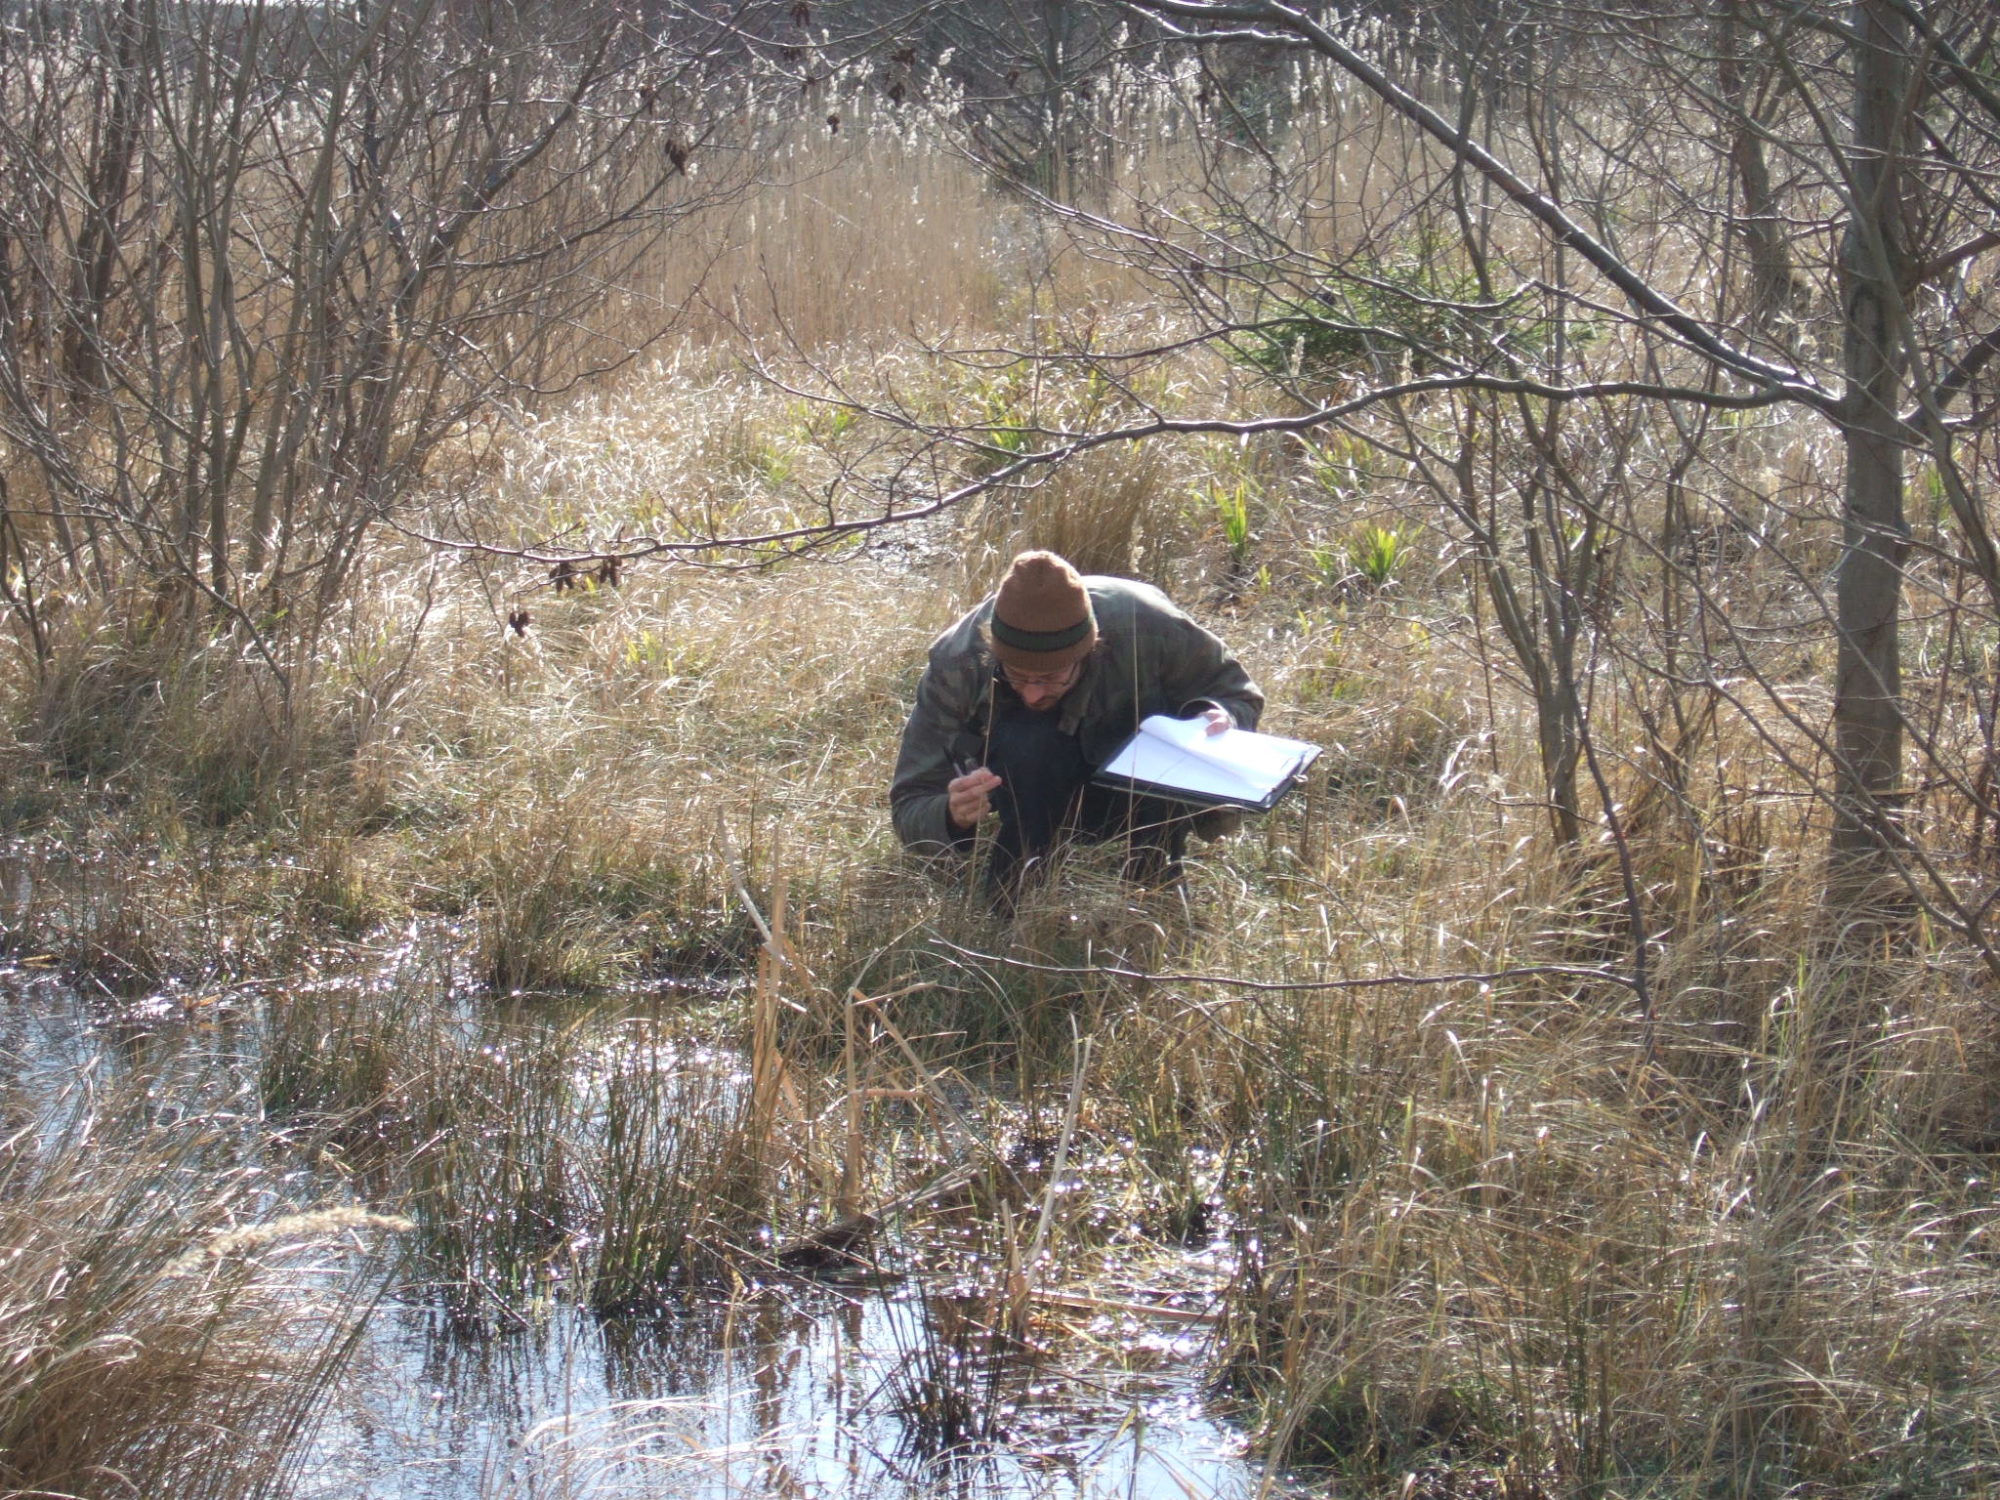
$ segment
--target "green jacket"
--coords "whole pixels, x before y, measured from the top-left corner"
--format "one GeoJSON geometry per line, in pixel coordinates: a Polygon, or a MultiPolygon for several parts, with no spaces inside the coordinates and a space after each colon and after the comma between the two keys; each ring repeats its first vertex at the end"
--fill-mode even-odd
{"type": "MultiPolygon", "coordinates": [[[[1263,694],[1224,645],[1151,585],[1095,574],[1083,580],[1091,596],[1100,636],[1077,682],[1056,707],[1062,729],[1077,736],[1086,759],[1094,766],[1105,764],[1148,714],[1189,717],[1210,703],[1226,709],[1238,727],[1255,728],[1264,705],[1263,694]]],[[[939,853],[957,843],[947,815],[946,785],[965,767],[984,764],[984,736],[991,714],[995,667],[982,633],[994,603],[989,597],[934,640],[903,737],[890,795],[896,832],[904,845],[922,852],[939,853]]]]}

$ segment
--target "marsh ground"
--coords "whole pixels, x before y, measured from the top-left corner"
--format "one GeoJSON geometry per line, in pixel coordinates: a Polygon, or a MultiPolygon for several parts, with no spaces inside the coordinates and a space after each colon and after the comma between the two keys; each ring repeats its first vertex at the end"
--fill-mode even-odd
{"type": "MultiPolygon", "coordinates": [[[[342,1398],[355,1331],[382,1290],[438,1325],[440,1360],[506,1363],[584,1327],[607,1362],[653,1336],[659,1388],[733,1358],[753,1404],[780,1363],[829,1381],[840,1362],[749,1289],[804,1273],[895,1276],[905,1300],[868,1303],[902,1357],[871,1414],[827,1408],[856,1453],[885,1408],[921,1461],[1031,1423],[1022,1391],[1169,1304],[1188,1384],[1263,1457],[1337,1493],[1558,1495],[1985,1494],[1996,1471],[1995,1023],[1980,957],[1920,920],[1861,953],[1820,931],[1824,817],[1809,734],[1832,658],[1810,589],[1831,552],[1821,440],[1777,416],[1732,424],[1713,459],[1770,499],[1751,526],[1716,524],[1692,555],[1769,695],[1746,706],[1732,681],[1643,672],[1640,650],[1592,655],[1595,809],[1587,838],[1565,847],[1550,822],[1530,695],[1454,534],[1409,466],[1359,442],[1207,439],[1096,450],[1047,481],[804,556],[656,555],[562,589],[535,553],[556,538],[633,539],[698,515],[725,532],[808,514],[836,481],[908,460],[907,433],[787,387],[895,393],[903,411],[966,412],[1001,454],[1112,396],[1009,356],[945,357],[924,336],[947,326],[1013,330],[1050,307],[1098,327],[1159,317],[1120,272],[1042,239],[1020,203],[886,127],[870,151],[856,111],[842,140],[755,203],[703,266],[762,295],[555,414],[513,417],[461,455],[408,531],[381,533],[284,700],[228,631],[191,650],[132,598],[65,605],[56,668],[11,674],[5,894],[17,1016],[87,1005],[84,1054],[13,1043],[4,1196],[5,1481],[15,1493],[250,1494],[296,1485],[316,1417],[342,1398]],[[892,844],[885,786],[925,643],[1025,544],[1158,582],[1234,645],[1272,700],[1267,726],[1328,747],[1313,785],[1236,839],[1201,848],[1181,889],[1134,891],[1088,851],[1003,925],[960,874],[913,869],[892,844]]],[[[683,1435],[646,1394],[617,1427],[581,1430],[553,1470],[484,1474],[485,1493],[610,1494],[614,1461],[683,1435]]],[[[1256,366],[1197,355],[1149,375],[1237,410],[1273,400],[1256,366]]],[[[1637,547],[1631,593],[1596,602],[1603,641],[1645,622],[1682,563],[1637,547]]],[[[1923,662],[1979,646],[1941,592],[1913,638],[1923,662]]],[[[1975,732],[1939,669],[1936,744],[1975,732]]],[[[754,1482],[787,1493],[839,1493],[839,1481],[762,1468],[754,1482]]]]}

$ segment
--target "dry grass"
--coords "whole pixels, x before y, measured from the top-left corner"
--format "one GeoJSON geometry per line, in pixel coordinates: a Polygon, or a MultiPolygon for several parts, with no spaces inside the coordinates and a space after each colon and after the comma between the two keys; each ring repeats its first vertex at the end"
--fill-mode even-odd
{"type": "Polygon", "coordinates": [[[21,1113],[0,1153],[0,1244],[5,1246],[0,1332],[6,1375],[0,1386],[0,1485],[8,1494],[236,1496],[278,1488],[381,1278],[368,1247],[391,1222],[352,1209],[272,1221],[266,1185],[215,1151],[226,1123],[193,1119],[172,1127],[147,1124],[140,1100],[68,1096],[43,1115],[21,1113]]]}
{"type": "MultiPolygon", "coordinates": [[[[1357,1494],[1979,1494],[2000,1472],[1991,1174],[2000,1047],[1986,972],[1931,927],[1874,956],[1830,953],[1815,931],[1814,746],[1828,650],[1814,592],[1831,556],[1824,440],[1777,422],[1721,433],[1694,472],[1698,567],[1666,552],[1645,448],[1608,491],[1626,589],[1599,612],[1597,743],[1648,922],[1646,991],[1637,993],[1618,848],[1550,846],[1527,694],[1469,578],[1463,545],[1414,471],[1335,444],[1114,449],[906,536],[750,571],[642,560],[612,585],[555,590],[545,568],[494,556],[445,564],[385,542],[304,688],[284,757],[260,755],[254,672],[167,677],[98,621],[65,679],[12,691],[44,754],[124,821],[120,860],[24,937],[155,990],[217,948],[339,976],[373,963],[392,981],[308,991],[268,1012],[261,1084],[272,1115],[408,1208],[416,1269],[474,1326],[566,1276],[605,1311],[749,1268],[852,1205],[898,1205],[881,1228],[915,1264],[1019,1253],[1056,1197],[1027,1191],[1008,1153],[1062,1119],[1079,1038],[1091,1038],[1076,1150],[1118,1193],[1099,1219],[1059,1204],[1045,1235],[1048,1263],[1079,1282],[1213,1233],[1235,1258],[1214,1359],[1273,1460],[1328,1466],[1357,1494]],[[1158,579],[1237,647],[1273,700],[1267,726],[1329,747],[1316,785],[1234,841],[1198,849],[1182,892],[1134,894],[1087,852],[1003,927],[963,876],[911,870],[888,833],[885,787],[924,646],[1023,544],[1158,579]],[[1707,608],[1745,626],[1729,690],[1669,680],[1649,611],[1692,574],[1707,608]],[[763,945],[758,919],[778,925],[758,983],[619,1024],[547,996],[662,979],[742,980],[763,945]],[[1334,587],[1310,559],[1365,522],[1408,528],[1412,558],[1392,589],[1334,587]],[[1258,498],[1248,556],[1233,560],[1207,495],[1242,483],[1258,498]]],[[[1008,324],[1024,305],[1164,327],[1120,277],[1019,276],[988,252],[1021,226],[951,162],[855,112],[838,138],[802,129],[785,184],[744,205],[706,284],[737,288],[767,354],[791,340],[848,389],[886,392],[1001,441],[1104,417],[1090,390],[892,341],[920,305],[930,327],[1008,324]]],[[[694,349],[484,451],[466,479],[488,539],[629,538],[689,523],[745,528],[807,517],[843,466],[878,472],[910,443],[792,397],[694,349]]],[[[164,1396],[65,1417],[73,1448],[178,1462],[164,1396]]],[[[1930,599],[1922,638],[1938,744],[1968,754],[1977,716],[1946,689],[1952,650],[1985,629],[1930,599]]],[[[78,1196],[67,1213],[144,1259],[136,1283],[151,1289],[191,1243],[185,1230],[78,1196]]],[[[1145,375],[1197,406],[1266,399],[1241,371],[1198,360],[1145,375]]],[[[970,1422],[942,1368],[916,1368],[902,1397],[916,1425],[970,1422]]],[[[1351,174],[1320,199],[1394,221],[1395,192],[1351,174]]],[[[159,1388],[263,1366],[172,1362],[159,1388]]],[[[32,1363],[24,1410],[75,1389],[32,1363]]],[[[0,1229],[46,1260],[55,1242],[25,1220],[0,1229]]],[[[964,1328],[937,1326],[925,1355],[965,1353],[964,1328]]],[[[1578,460],[1610,465],[1618,450],[1592,429],[1578,460]]],[[[1504,486],[1522,456],[1497,450],[1483,473],[1504,486]]]]}
{"type": "MultiPolygon", "coordinates": [[[[1993,1035],[1974,973],[1941,945],[1853,978],[1806,964],[1810,826],[1743,800],[1769,750],[1733,729],[1705,751],[1711,778],[1635,850],[1676,922],[1653,961],[1651,1025],[1624,988],[1560,977],[1317,991],[1110,979],[1100,965],[1293,984],[1623,960],[1622,916],[1604,862],[1569,869],[1545,847],[1517,699],[1445,595],[1416,588],[1367,602],[1253,589],[1232,606],[1197,590],[1189,601],[1238,644],[1273,696],[1272,726],[1331,746],[1326,778],[1243,838],[1200,850],[1184,898],[1140,902],[1085,860],[1003,931],[964,887],[903,870],[882,804],[899,721],[925,641],[958,607],[972,563],[944,548],[736,575],[641,565],[613,589],[555,594],[529,576],[536,621],[524,639],[493,625],[494,578],[448,578],[408,686],[370,725],[367,817],[311,835],[295,888],[321,914],[430,909],[468,934],[469,974],[500,992],[590,986],[662,967],[690,973],[741,964],[757,944],[735,887],[767,911],[782,884],[798,971],[786,978],[787,1132],[835,1107],[842,997],[860,983],[933,1067],[1002,1075],[1045,1110],[1079,1033],[1099,1038],[1082,1126],[1092,1154],[1124,1160],[1134,1219],[1162,1237],[1222,1225],[1240,1256],[1217,1353],[1275,1456],[1335,1466],[1366,1491],[1411,1471],[1505,1476],[1552,1493],[1757,1481],[1877,1492],[1990,1463],[1993,1373],[1981,1331],[1994,1291],[1976,1146],[1989,1142],[1993,1035]],[[1686,818],[1705,831],[1706,863],[1687,859],[1686,818]]],[[[588,1272],[593,1302],[619,1309],[757,1250],[760,1223],[793,1235],[830,1216],[840,1130],[812,1128],[780,1177],[753,1188],[761,1134],[729,1087],[660,1039],[591,1061],[542,1025],[455,1035],[454,1003],[412,1010],[363,992],[296,1013],[315,1029],[271,1044],[271,1100],[362,1121],[410,1207],[423,1278],[515,1294],[568,1264],[567,1235],[604,1236],[588,1272]],[[620,1128],[592,1138],[581,1080],[597,1075],[620,1128]]],[[[870,1110],[869,1195],[885,1199],[965,1149],[947,1126],[916,1166],[883,1176],[882,1115],[870,1110]]],[[[1104,1231],[1065,1219],[1052,1246],[1070,1276],[1088,1278],[1104,1231]]],[[[881,1032],[868,1047],[876,1086],[927,1088],[881,1032]]],[[[1157,485],[1145,525],[1194,524],[1157,485]]],[[[470,1326],[505,1317],[483,1292],[459,1309],[470,1326]]],[[[107,893],[107,914],[150,914],[161,903],[107,893]]]]}

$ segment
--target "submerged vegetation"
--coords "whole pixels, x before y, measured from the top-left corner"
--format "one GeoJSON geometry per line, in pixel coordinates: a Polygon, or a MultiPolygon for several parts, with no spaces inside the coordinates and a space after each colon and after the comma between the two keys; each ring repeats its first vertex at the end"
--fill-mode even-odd
{"type": "MultiPolygon", "coordinates": [[[[844,59],[793,8],[728,27],[551,39],[394,25],[315,36],[315,108],[231,74],[233,130],[175,136],[184,52],[151,56],[152,114],[117,91],[140,74],[72,34],[44,74],[8,73],[0,524],[7,722],[0,926],[24,1014],[57,977],[103,1051],[60,1069],[10,1032],[0,1153],[0,1493],[267,1496],[332,1484],[305,1461],[375,1299],[427,1310],[465,1344],[529,1337],[567,1309],[629,1332],[670,1313],[732,1349],[757,1289],[801,1278],[903,1289],[894,1375],[864,1394],[903,1434],[891,1467],[919,1494],[953,1458],[1035,1441],[1022,1414],[1122,1317],[1194,1331],[1203,1388],[1273,1471],[1340,1495],[1979,1495],[2000,1486],[2000,1042],[1993,947],[1995,577],[1981,560],[1996,467],[1980,420],[1929,433],[1899,560],[1902,765],[1860,812],[1836,717],[1850,435],[1805,400],[1735,398],[1672,357],[1405,122],[1312,63],[1181,59],[1157,37],[1099,60],[1085,108],[1036,136],[928,51],[844,59]],[[1160,584],[1233,645],[1271,699],[1268,727],[1327,747],[1310,785],[1158,891],[1125,886],[1106,851],[1079,850],[1003,924],[963,869],[918,869],[893,845],[885,788],[925,646],[1027,545],[1160,584]],[[160,191],[139,160],[228,167],[205,206],[160,191]],[[125,213],[46,212],[52,159],[125,213]],[[1842,883],[1863,824],[1894,878],[1842,883]],[[453,107],[374,114],[410,87],[453,107]]],[[[1517,148],[1566,109],[1606,238],[1775,361],[1841,344],[1836,268],[1741,260],[1741,224],[1687,217],[1706,180],[1667,148],[1646,88],[1536,90],[1496,69],[1481,128],[1517,148]]],[[[567,1436],[556,1468],[485,1477],[491,1493],[581,1494],[686,1414],[639,1401],[595,1456],[567,1436]]],[[[1954,327],[1990,316],[1991,239],[1961,258],[1954,327]]],[[[1765,82],[1764,141],[1809,116],[1763,35],[1765,82]]],[[[1833,224],[1834,185],[1800,181],[1793,216],[1833,224]]],[[[1966,358],[1948,392],[1993,404],[1985,359],[1966,358]]]]}

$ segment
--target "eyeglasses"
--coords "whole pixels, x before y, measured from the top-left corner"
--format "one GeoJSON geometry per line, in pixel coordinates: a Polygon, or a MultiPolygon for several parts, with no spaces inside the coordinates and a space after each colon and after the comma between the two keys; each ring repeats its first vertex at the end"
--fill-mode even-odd
{"type": "Polygon", "coordinates": [[[1074,662],[1059,672],[1025,673],[1003,664],[1000,670],[1007,683],[1018,691],[1034,691],[1065,688],[1073,684],[1080,672],[1081,662],[1074,662]]]}

